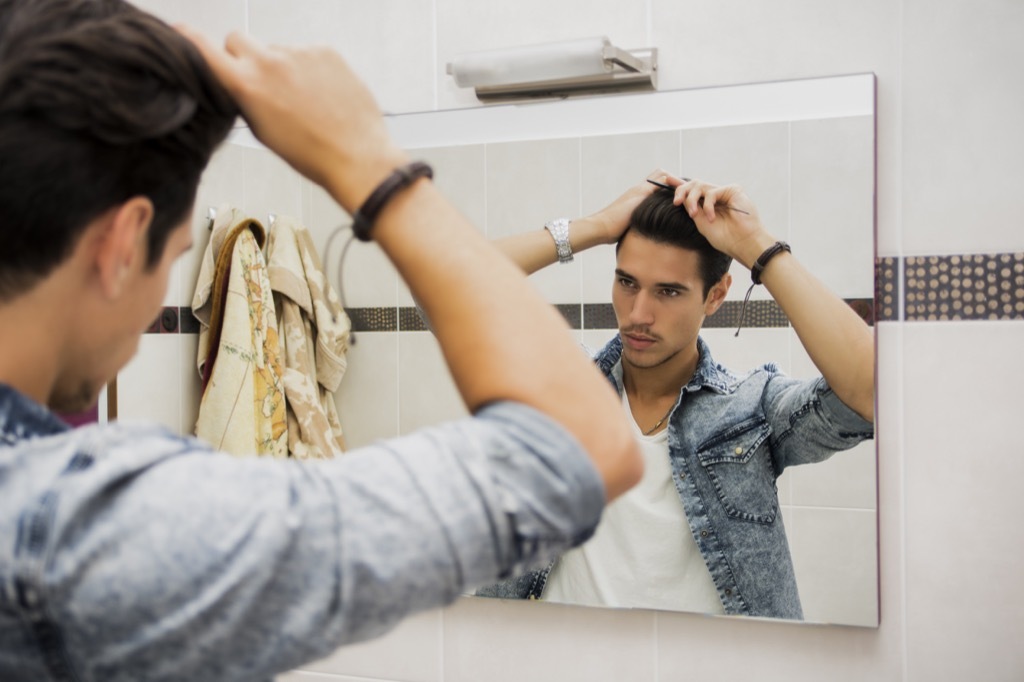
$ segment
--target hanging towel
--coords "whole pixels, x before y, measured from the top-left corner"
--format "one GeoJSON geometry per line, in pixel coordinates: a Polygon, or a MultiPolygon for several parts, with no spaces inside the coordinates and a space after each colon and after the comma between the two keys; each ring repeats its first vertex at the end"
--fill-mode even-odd
{"type": "Polygon", "coordinates": [[[265,260],[261,249],[266,235],[262,225],[227,205],[218,209],[210,240],[205,253],[192,304],[193,313],[201,325],[196,366],[205,381],[195,433],[219,449],[237,455],[253,454],[286,457],[288,440],[285,398],[279,354],[278,328],[265,260]]]}
{"type": "Polygon", "coordinates": [[[278,328],[284,363],[283,380],[287,405],[289,454],[297,458],[330,458],[344,452],[345,443],[334,397],[346,370],[346,356],[351,325],[338,296],[327,280],[308,230],[289,216],[279,216],[271,229],[267,246],[268,274],[278,318],[278,328]]]}

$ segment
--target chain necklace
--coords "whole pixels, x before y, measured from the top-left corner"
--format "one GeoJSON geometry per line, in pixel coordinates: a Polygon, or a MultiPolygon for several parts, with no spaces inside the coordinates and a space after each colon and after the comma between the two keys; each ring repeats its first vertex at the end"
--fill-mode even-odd
{"type": "Polygon", "coordinates": [[[675,406],[674,403],[665,415],[655,423],[653,427],[643,433],[644,436],[648,436],[658,429],[666,420],[671,414],[675,406]]]}

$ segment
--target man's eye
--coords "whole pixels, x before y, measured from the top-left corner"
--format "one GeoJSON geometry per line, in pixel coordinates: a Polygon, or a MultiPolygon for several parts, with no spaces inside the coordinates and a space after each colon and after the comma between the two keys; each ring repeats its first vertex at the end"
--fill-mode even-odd
{"type": "Polygon", "coordinates": [[[662,296],[671,297],[677,296],[681,293],[675,289],[662,289],[661,292],[662,296]]]}

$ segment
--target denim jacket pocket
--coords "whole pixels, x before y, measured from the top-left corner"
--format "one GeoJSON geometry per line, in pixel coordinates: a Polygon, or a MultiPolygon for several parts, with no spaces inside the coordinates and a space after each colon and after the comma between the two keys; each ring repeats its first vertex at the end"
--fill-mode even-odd
{"type": "Polygon", "coordinates": [[[763,416],[757,416],[727,428],[699,446],[697,452],[697,458],[708,476],[726,513],[734,519],[763,524],[773,524],[779,513],[774,474],[768,444],[771,428],[763,416]]]}

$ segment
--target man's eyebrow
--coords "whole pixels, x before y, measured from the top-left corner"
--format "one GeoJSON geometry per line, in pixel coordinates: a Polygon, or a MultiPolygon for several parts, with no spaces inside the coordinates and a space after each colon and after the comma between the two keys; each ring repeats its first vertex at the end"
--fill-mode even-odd
{"type": "MultiPolygon", "coordinates": [[[[657,288],[668,289],[674,289],[684,291],[690,291],[691,288],[687,285],[677,282],[658,282],[653,285],[657,288]]],[[[618,277],[626,278],[635,281],[636,278],[623,270],[616,267],[615,272],[618,277]]]]}

